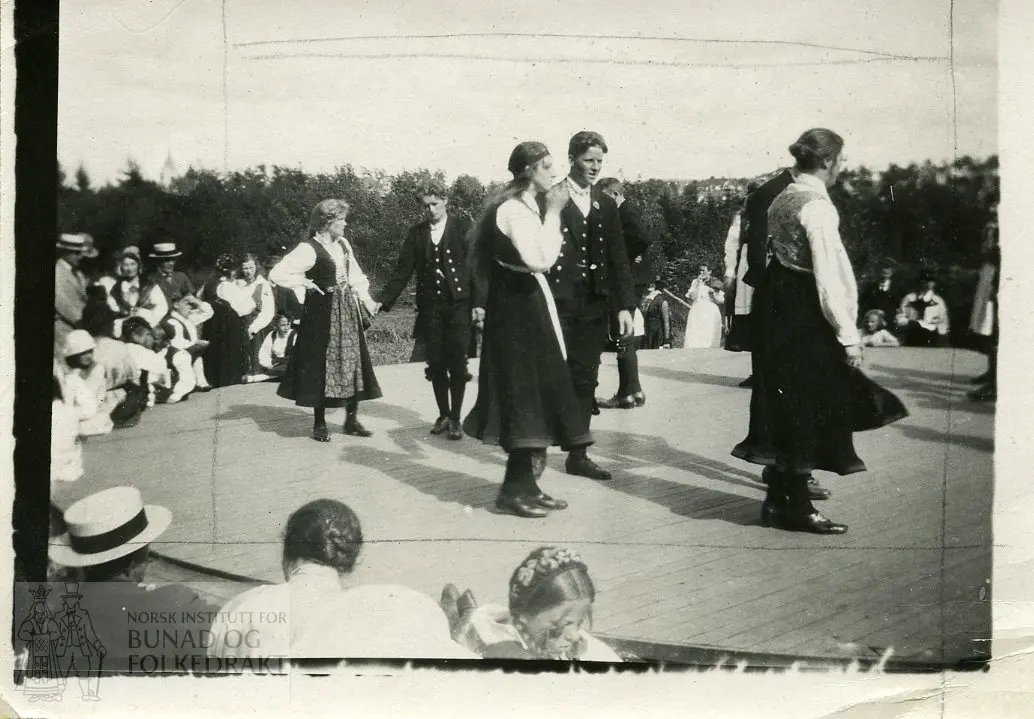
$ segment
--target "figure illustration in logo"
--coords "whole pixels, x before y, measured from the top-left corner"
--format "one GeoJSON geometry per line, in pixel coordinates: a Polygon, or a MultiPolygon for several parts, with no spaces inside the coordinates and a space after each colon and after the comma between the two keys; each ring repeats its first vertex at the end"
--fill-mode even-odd
{"type": "Polygon", "coordinates": [[[57,615],[56,619],[59,635],[57,642],[56,654],[62,663],[61,677],[67,678],[73,672],[78,677],[84,701],[99,701],[97,693],[102,660],[107,651],[96,635],[89,613],[78,605],[82,597],[78,589],[78,582],[66,583],[66,593],[62,595],[65,608],[57,615]]]}
{"type": "Polygon", "coordinates": [[[22,689],[31,701],[47,701],[60,700],[64,683],[63,674],[59,669],[56,651],[56,646],[60,635],[59,628],[46,602],[46,598],[50,591],[41,585],[35,590],[31,590],[33,601],[29,616],[21,624],[18,631],[18,638],[26,643],[28,655],[25,670],[25,677],[22,689]]]}

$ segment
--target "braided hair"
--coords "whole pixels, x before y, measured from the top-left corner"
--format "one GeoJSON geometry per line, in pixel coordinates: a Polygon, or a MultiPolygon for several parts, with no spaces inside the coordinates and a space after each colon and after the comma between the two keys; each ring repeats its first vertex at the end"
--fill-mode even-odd
{"type": "Polygon", "coordinates": [[[283,547],[283,564],[285,568],[300,562],[307,562],[335,568],[339,573],[347,573],[353,570],[363,542],[360,522],[354,512],[344,503],[330,499],[320,499],[311,502],[296,510],[288,519],[284,534],[283,547]]]}
{"type": "Polygon", "coordinates": [[[509,587],[509,607],[512,618],[527,617],[574,599],[588,599],[591,603],[595,598],[595,587],[589,575],[587,567],[578,554],[566,549],[546,545],[535,550],[516,568],[511,577],[509,587]]]}

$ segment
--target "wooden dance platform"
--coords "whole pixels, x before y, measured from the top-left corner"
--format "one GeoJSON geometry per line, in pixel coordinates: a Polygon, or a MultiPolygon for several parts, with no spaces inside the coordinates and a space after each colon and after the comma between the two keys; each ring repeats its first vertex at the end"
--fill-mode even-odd
{"type": "MultiPolygon", "coordinates": [[[[376,435],[364,440],[341,434],[342,411],[329,414],[335,432],[329,445],[310,440],[311,414],[275,396],[275,384],[244,385],[192,396],[186,403],[149,409],[137,427],[87,441],[84,479],[59,488],[54,501],[61,507],[98,489],[124,484],[139,486],[146,500],[172,509],[174,522],[154,550],[201,567],[265,581],[280,581],[280,534],[289,512],[310,500],[327,496],[346,502],[359,513],[367,540],[354,581],[403,583],[437,597],[446,581],[471,588],[480,602],[505,602],[509,574],[528,551],[542,544],[563,544],[582,552],[598,588],[594,629],[601,635],[655,648],[654,657],[676,659],[695,649],[869,659],[893,647],[895,656],[950,663],[980,657],[989,652],[993,427],[993,405],[966,400],[967,380],[985,370],[985,359],[970,351],[886,349],[866,351],[869,373],[903,398],[912,416],[890,427],[856,435],[856,446],[870,471],[848,477],[819,475],[834,497],[819,506],[829,516],[850,525],[848,535],[822,537],[760,527],[761,469],[732,458],[728,452],[746,433],[750,392],[736,386],[749,372],[749,356],[717,350],[642,351],[639,362],[648,405],[638,410],[608,410],[594,420],[594,458],[615,475],[609,483],[565,475],[562,454],[554,451],[540,483],[546,491],[570,501],[570,508],[542,520],[520,519],[491,511],[503,470],[504,454],[469,438],[455,442],[427,433],[437,413],[420,364],[377,367],[385,398],[361,405],[361,419],[376,435]]],[[[611,395],[617,383],[614,355],[605,355],[598,395],[611,395]]],[[[472,406],[477,384],[471,384],[466,405],[472,406]]]]}

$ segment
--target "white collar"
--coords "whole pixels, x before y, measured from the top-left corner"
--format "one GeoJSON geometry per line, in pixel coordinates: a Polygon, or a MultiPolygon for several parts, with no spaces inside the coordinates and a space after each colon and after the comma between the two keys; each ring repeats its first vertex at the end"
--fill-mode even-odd
{"type": "Polygon", "coordinates": [[[135,287],[140,287],[140,279],[138,275],[137,277],[131,280],[129,279],[122,279],[121,282],[124,286],[135,287]]]}
{"type": "Polygon", "coordinates": [[[825,183],[814,175],[802,172],[796,174],[794,182],[797,184],[805,185],[812,189],[820,191],[824,195],[828,197],[828,189],[825,183]]]}
{"type": "Polygon", "coordinates": [[[583,197],[591,195],[592,186],[590,186],[583,188],[568,175],[566,178],[571,194],[581,196],[583,197]]]}

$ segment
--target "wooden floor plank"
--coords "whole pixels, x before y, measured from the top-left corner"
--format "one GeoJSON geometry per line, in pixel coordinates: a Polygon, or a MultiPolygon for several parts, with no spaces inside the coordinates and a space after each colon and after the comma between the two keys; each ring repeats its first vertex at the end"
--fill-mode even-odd
{"type": "MultiPolygon", "coordinates": [[[[890,427],[856,435],[856,446],[870,472],[850,477],[819,477],[835,494],[821,509],[852,527],[842,538],[789,533],[760,527],[761,469],[730,457],[730,449],[746,433],[749,392],[735,386],[749,371],[749,357],[721,351],[642,352],[641,377],[649,399],[646,407],[630,411],[606,410],[593,420],[592,457],[615,474],[609,483],[566,475],[563,452],[551,451],[540,485],[572,506],[543,520],[524,520],[492,512],[506,458],[501,451],[468,438],[456,443],[428,434],[437,412],[419,364],[380,367],[377,372],[388,397],[361,405],[362,420],[376,435],[366,440],[341,434],[342,411],[329,413],[333,441],[321,445],[310,440],[311,414],[276,397],[274,384],[237,386],[194,396],[186,403],[149,409],[138,426],[88,441],[84,448],[85,479],[59,488],[55,501],[60,507],[106,486],[136,484],[149,502],[172,508],[175,521],[155,549],[205,568],[279,582],[279,538],[289,513],[311,498],[328,497],[344,500],[360,515],[367,539],[353,581],[397,581],[437,596],[446,581],[470,587],[481,601],[505,602],[508,577],[527,552],[542,544],[566,544],[584,555],[598,587],[595,629],[637,641],[713,645],[757,651],[834,652],[836,643],[885,643],[913,651],[969,652],[990,614],[972,597],[990,571],[993,417],[987,406],[964,401],[965,386],[947,380],[983,371],[983,359],[975,353],[904,349],[868,354],[871,375],[903,397],[912,416],[890,427]],[[941,610],[962,618],[961,630],[941,629],[941,610]],[[941,546],[964,548],[940,565],[931,558],[941,546]],[[924,602],[941,603],[936,612],[910,601],[921,594],[924,602]]],[[[607,355],[600,377],[613,377],[613,357],[607,355]]],[[[222,597],[230,591],[224,582],[211,590],[222,597]]]]}

